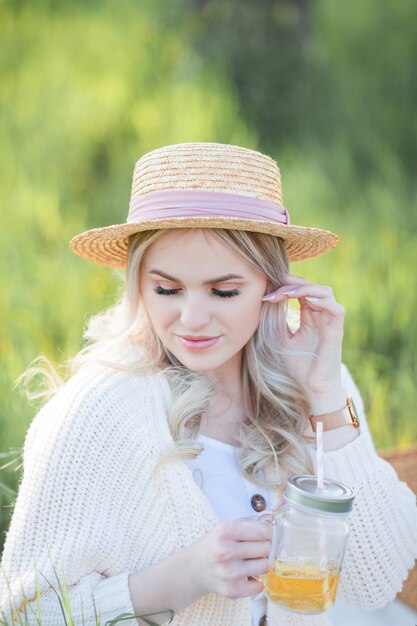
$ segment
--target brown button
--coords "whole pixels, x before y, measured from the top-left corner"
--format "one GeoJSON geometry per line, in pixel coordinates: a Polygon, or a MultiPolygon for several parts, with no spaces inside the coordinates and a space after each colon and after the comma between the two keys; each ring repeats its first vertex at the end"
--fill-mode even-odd
{"type": "Polygon", "coordinates": [[[267,626],[267,616],[265,615],[263,615],[259,622],[259,626],[267,626]]]}
{"type": "Polygon", "coordinates": [[[251,502],[252,507],[256,512],[260,512],[266,509],[266,503],[265,499],[262,495],[258,494],[252,495],[251,502]]]}

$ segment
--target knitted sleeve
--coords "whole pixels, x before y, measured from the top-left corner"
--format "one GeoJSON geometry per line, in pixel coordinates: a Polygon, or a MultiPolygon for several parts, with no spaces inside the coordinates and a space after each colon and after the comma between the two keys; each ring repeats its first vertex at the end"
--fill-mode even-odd
{"type": "MultiPolygon", "coordinates": [[[[12,624],[12,610],[27,610],[27,624],[36,624],[37,603],[33,601],[37,587],[40,594],[39,608],[42,626],[55,626],[66,623],[89,626],[97,625],[96,612],[100,613],[101,625],[121,614],[134,614],[128,587],[128,571],[118,557],[122,551],[125,529],[120,503],[128,499],[131,485],[125,476],[129,473],[129,458],[138,444],[132,433],[131,411],[127,406],[122,382],[116,384],[117,393],[109,387],[106,375],[98,376],[95,368],[87,369],[82,376],[76,376],[45,405],[32,422],[25,439],[23,472],[3,553],[0,576],[0,608],[7,623],[12,624]],[[73,622],[69,620],[59,585],[66,585],[73,622]],[[120,536],[114,536],[114,528],[120,528],[120,536]]],[[[147,411],[147,395],[144,388],[140,410],[147,411]]],[[[134,619],[119,623],[132,625],[138,623],[134,619]]]]}
{"type": "Polygon", "coordinates": [[[361,424],[360,435],[352,442],[337,450],[324,453],[325,476],[338,480],[352,487],[355,492],[354,508],[350,516],[351,531],[340,580],[339,595],[348,603],[367,609],[381,608],[395,597],[400,590],[417,555],[417,512],[415,495],[405,483],[400,481],[392,466],[377,454],[367,424],[361,395],[347,368],[343,366],[343,378],[345,389],[352,397],[358,412],[361,424]]]}

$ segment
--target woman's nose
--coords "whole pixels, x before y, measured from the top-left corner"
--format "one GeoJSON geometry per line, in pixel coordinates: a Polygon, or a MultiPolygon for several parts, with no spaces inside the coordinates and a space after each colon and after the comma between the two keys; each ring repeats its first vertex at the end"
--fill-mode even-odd
{"type": "Polygon", "coordinates": [[[210,312],[206,305],[202,304],[201,298],[193,297],[189,297],[184,300],[180,318],[184,329],[198,329],[207,326],[210,320],[210,312]]]}

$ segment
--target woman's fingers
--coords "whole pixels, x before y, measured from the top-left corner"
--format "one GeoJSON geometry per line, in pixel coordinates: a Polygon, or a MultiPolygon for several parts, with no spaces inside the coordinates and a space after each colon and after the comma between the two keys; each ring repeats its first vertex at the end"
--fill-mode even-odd
{"type": "Polygon", "coordinates": [[[284,337],[279,337],[285,348],[293,347],[295,351],[290,350],[288,355],[283,354],[284,361],[289,371],[306,390],[313,400],[319,394],[327,393],[334,376],[337,385],[340,376],[341,348],[345,311],[343,306],[336,301],[333,291],[329,286],[313,284],[298,276],[289,274],[285,278],[285,284],[260,299],[264,301],[278,304],[291,299],[297,300],[300,306],[299,321],[294,327],[294,331],[289,323],[291,307],[288,312],[284,337]],[[319,357],[315,363],[309,354],[314,354],[319,357]],[[305,358],[300,354],[298,350],[306,352],[305,358]]]}
{"type": "Polygon", "coordinates": [[[271,548],[271,544],[270,540],[262,541],[244,541],[224,540],[220,538],[215,551],[216,562],[226,564],[236,562],[242,562],[246,560],[268,558],[271,548]]]}
{"type": "Polygon", "coordinates": [[[275,290],[265,295],[262,299],[263,301],[267,295],[268,296],[268,300],[273,298],[275,294],[279,293],[283,289],[286,287],[290,287],[305,284],[309,284],[309,281],[302,277],[292,274],[286,274],[284,280],[284,284],[277,290],[275,290]]]}
{"type": "Polygon", "coordinates": [[[268,572],[269,567],[269,563],[268,558],[258,558],[254,559],[234,562],[231,566],[228,573],[230,577],[240,579],[240,578],[249,577],[259,576],[268,572]]]}
{"type": "Polygon", "coordinates": [[[329,287],[310,283],[302,283],[304,284],[292,285],[284,285],[274,292],[263,297],[262,300],[266,301],[279,302],[291,298],[299,299],[303,297],[334,298],[333,290],[329,287]]]}
{"type": "Polygon", "coordinates": [[[311,297],[307,296],[300,299],[301,306],[303,309],[303,301],[307,301],[309,308],[315,311],[322,311],[324,310],[330,313],[336,317],[344,317],[345,311],[344,307],[333,299],[329,298],[311,297]]]}
{"type": "Polygon", "coordinates": [[[253,516],[219,524],[208,537],[215,540],[211,542],[212,556],[210,561],[214,567],[214,583],[210,587],[230,598],[236,598],[254,595],[262,591],[262,584],[251,577],[264,575],[268,570],[268,558],[270,553],[273,528],[271,523],[266,523],[262,520],[256,521],[253,516]]]}
{"type": "Polygon", "coordinates": [[[287,274],[285,277],[285,284],[288,285],[309,284],[309,282],[306,278],[293,274],[287,274]]]}
{"type": "Polygon", "coordinates": [[[229,523],[227,530],[229,536],[232,540],[239,541],[257,541],[261,542],[272,538],[272,524],[260,520],[258,521],[254,520],[252,515],[252,518],[242,518],[229,523]]]}
{"type": "Polygon", "coordinates": [[[239,598],[255,596],[259,594],[263,591],[263,587],[262,583],[253,578],[249,578],[244,576],[233,584],[230,592],[224,595],[231,599],[237,599],[239,598]]]}
{"type": "Polygon", "coordinates": [[[263,589],[263,585],[258,579],[263,575],[267,574],[269,567],[269,562],[267,558],[231,562],[224,568],[222,577],[225,582],[227,590],[225,596],[232,598],[236,598],[243,597],[260,593],[263,589]]]}
{"type": "Polygon", "coordinates": [[[301,306],[305,300],[308,304],[308,307],[314,310],[319,311],[324,309],[332,313],[333,315],[340,316],[344,315],[344,309],[342,305],[338,304],[335,300],[332,288],[328,286],[313,284],[308,281],[304,278],[293,274],[287,274],[285,278],[286,283],[276,290],[262,297],[262,301],[277,303],[292,298],[300,300],[301,306]]]}
{"type": "Polygon", "coordinates": [[[266,541],[260,542],[259,540],[255,542],[242,542],[238,543],[234,546],[235,550],[235,557],[238,559],[251,559],[268,558],[271,548],[271,541],[266,541]]]}

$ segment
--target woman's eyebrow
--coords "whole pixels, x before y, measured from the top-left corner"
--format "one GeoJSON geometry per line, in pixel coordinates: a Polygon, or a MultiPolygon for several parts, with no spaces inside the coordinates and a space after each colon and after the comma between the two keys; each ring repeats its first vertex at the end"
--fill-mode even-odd
{"type": "MultiPolygon", "coordinates": [[[[222,282],[234,279],[243,279],[244,277],[239,275],[233,274],[227,274],[227,275],[213,279],[206,280],[201,284],[205,285],[212,284],[222,282]]],[[[180,283],[181,281],[161,271],[156,269],[149,270],[149,274],[156,274],[171,281],[175,282],[180,283]]]]}

